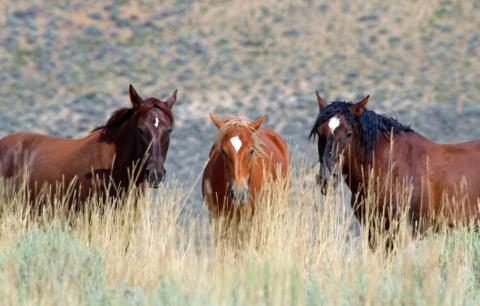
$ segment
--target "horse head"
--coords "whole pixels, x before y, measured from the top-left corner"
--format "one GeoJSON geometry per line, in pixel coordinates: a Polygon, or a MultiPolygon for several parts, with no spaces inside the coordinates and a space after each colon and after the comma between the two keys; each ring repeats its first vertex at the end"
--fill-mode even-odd
{"type": "Polygon", "coordinates": [[[319,114],[315,123],[310,133],[310,139],[317,137],[317,143],[320,166],[320,170],[317,176],[317,182],[321,187],[322,193],[326,193],[328,180],[332,175],[334,179],[333,186],[335,187],[338,182],[338,174],[341,170],[343,166],[343,158],[345,151],[349,150],[353,152],[355,145],[361,136],[357,124],[357,118],[361,116],[365,109],[368,102],[369,96],[355,103],[340,102],[338,101],[329,104],[316,92],[319,109],[319,114]]]}
{"type": "Polygon", "coordinates": [[[155,98],[151,98],[143,99],[137,92],[131,84],[129,88],[129,93],[134,112],[133,119],[135,131],[135,147],[136,155],[140,158],[145,158],[144,171],[143,175],[150,187],[157,188],[164,179],[166,174],[165,163],[169,146],[170,134],[173,128],[174,120],[172,109],[176,101],[177,90],[175,90],[169,98],[165,101],[155,98]]]}
{"type": "Polygon", "coordinates": [[[252,168],[255,166],[255,156],[262,153],[261,145],[261,141],[255,133],[266,119],[265,115],[251,122],[247,122],[242,119],[234,118],[229,118],[225,120],[221,120],[215,114],[210,114],[210,118],[219,130],[219,135],[216,144],[217,149],[224,163],[225,175],[227,179],[228,192],[227,195],[229,200],[236,206],[245,206],[249,202],[251,192],[249,186],[249,181],[252,168]]]}

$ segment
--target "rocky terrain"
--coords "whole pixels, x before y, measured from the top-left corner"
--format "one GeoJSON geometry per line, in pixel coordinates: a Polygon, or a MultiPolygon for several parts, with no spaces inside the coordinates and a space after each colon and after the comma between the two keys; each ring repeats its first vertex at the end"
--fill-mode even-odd
{"type": "MultiPolygon", "coordinates": [[[[480,2],[447,0],[407,1],[356,0],[328,1],[252,1],[209,1],[169,0],[160,2],[147,0],[72,0],[56,1],[23,0],[1,2],[0,10],[0,136],[17,131],[26,130],[70,137],[82,137],[96,126],[101,125],[116,108],[129,105],[127,88],[131,82],[143,96],[167,97],[176,87],[180,90],[175,110],[177,124],[173,133],[167,167],[170,179],[189,187],[200,174],[216,131],[207,114],[215,111],[219,116],[242,115],[252,119],[268,113],[267,126],[281,133],[288,141],[294,153],[294,163],[303,159],[312,164],[316,157],[315,147],[307,141],[308,131],[317,113],[314,91],[318,90],[328,99],[352,100],[371,94],[370,108],[378,112],[395,116],[429,138],[442,142],[458,142],[480,137],[480,2]]],[[[194,192],[194,198],[200,200],[199,192],[194,192]]]]}

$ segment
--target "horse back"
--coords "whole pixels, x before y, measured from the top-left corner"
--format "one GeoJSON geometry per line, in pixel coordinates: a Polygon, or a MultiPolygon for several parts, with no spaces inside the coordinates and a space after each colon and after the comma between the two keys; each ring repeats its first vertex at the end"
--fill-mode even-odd
{"type": "Polygon", "coordinates": [[[454,154],[458,152],[466,154],[470,154],[478,157],[480,153],[480,140],[472,140],[474,141],[462,142],[464,143],[450,144],[439,144],[440,147],[446,152],[451,153],[449,154],[454,154]]]}
{"type": "Polygon", "coordinates": [[[14,175],[15,170],[15,166],[16,160],[25,158],[25,153],[31,150],[40,139],[45,136],[33,133],[19,132],[6,136],[0,140],[0,165],[1,175],[6,177],[10,177],[14,175]]]}
{"type": "Polygon", "coordinates": [[[88,146],[88,138],[82,139],[69,139],[32,133],[21,132],[7,136],[0,140],[0,159],[2,175],[6,177],[19,177],[23,174],[24,166],[28,169],[31,176],[41,181],[47,180],[54,181],[61,179],[63,174],[66,177],[76,175],[80,172],[88,171],[93,165],[89,161],[89,155],[96,155],[95,150],[95,146],[88,146]],[[86,167],[79,167],[83,163],[87,163],[86,167]]]}
{"type": "MultiPolygon", "coordinates": [[[[438,144],[416,133],[407,133],[397,137],[395,142],[392,160],[394,164],[392,175],[399,181],[406,179],[411,182],[413,189],[411,201],[411,209],[417,215],[432,215],[447,210],[463,210],[472,214],[479,214],[477,206],[480,198],[480,140],[454,144],[438,144]],[[450,205],[444,206],[446,200],[450,205]]],[[[380,153],[377,149],[376,166],[384,169],[376,169],[376,173],[387,173],[389,167],[388,163],[390,151],[389,144],[386,140],[380,153]]]]}
{"type": "Polygon", "coordinates": [[[74,145],[79,142],[79,140],[67,139],[58,137],[26,132],[21,132],[12,134],[0,139],[0,156],[4,156],[7,155],[13,151],[31,152],[42,146],[60,147],[63,151],[74,145]]]}

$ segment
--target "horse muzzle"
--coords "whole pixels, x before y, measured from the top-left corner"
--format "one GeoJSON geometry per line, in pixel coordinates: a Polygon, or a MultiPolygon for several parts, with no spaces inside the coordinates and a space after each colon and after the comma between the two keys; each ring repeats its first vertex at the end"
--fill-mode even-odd
{"type": "Polygon", "coordinates": [[[249,190],[247,186],[243,187],[239,187],[235,188],[233,186],[230,190],[228,195],[230,200],[235,206],[240,207],[246,206],[248,204],[249,196],[249,190]]]}
{"type": "Polygon", "coordinates": [[[160,184],[165,180],[166,173],[166,169],[160,170],[152,170],[146,169],[145,172],[145,178],[151,188],[159,188],[160,184]]]}
{"type": "Polygon", "coordinates": [[[327,194],[328,189],[329,185],[329,181],[331,181],[330,184],[332,186],[332,190],[336,188],[338,183],[338,178],[337,174],[333,173],[332,173],[327,169],[323,169],[323,171],[321,170],[316,176],[316,181],[317,185],[321,187],[321,192],[323,195],[327,194]]]}

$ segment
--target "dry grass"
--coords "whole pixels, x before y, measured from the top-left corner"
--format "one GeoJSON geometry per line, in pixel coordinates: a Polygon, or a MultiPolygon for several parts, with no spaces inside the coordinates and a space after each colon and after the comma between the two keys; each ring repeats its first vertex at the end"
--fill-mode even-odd
{"type": "MultiPolygon", "coordinates": [[[[209,224],[194,214],[188,206],[182,207],[188,193],[173,185],[159,191],[158,199],[131,194],[124,199],[122,208],[113,208],[112,203],[88,203],[90,208],[84,213],[68,214],[61,210],[34,218],[23,209],[25,203],[21,193],[15,195],[2,186],[0,193],[2,211],[0,219],[0,302],[4,305],[242,305],[474,305],[479,297],[480,273],[480,240],[477,233],[464,228],[427,235],[421,239],[413,239],[404,217],[400,222],[400,229],[392,253],[381,247],[370,250],[364,229],[359,237],[352,235],[350,228],[352,217],[342,204],[346,200],[342,189],[322,196],[316,186],[303,179],[310,174],[302,166],[293,179],[290,194],[273,185],[263,193],[262,208],[250,223],[243,225],[242,246],[220,243],[215,247],[210,238],[209,224]]],[[[389,239],[388,233],[377,233],[379,239],[389,239]]]]}

